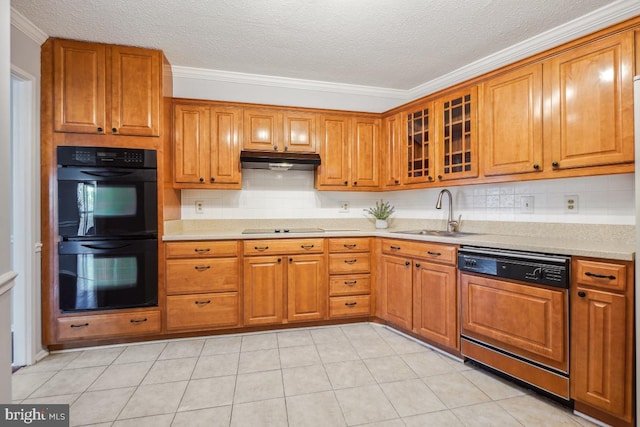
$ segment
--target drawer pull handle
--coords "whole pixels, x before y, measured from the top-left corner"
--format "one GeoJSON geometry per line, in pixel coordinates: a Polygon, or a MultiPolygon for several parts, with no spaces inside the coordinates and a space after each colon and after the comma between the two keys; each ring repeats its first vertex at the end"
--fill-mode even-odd
{"type": "Polygon", "coordinates": [[[147,322],[148,319],[145,317],[146,318],[138,319],[130,319],[130,323],[135,324],[137,324],[147,322]]]}
{"type": "Polygon", "coordinates": [[[357,280],[352,280],[354,281],[344,281],[344,284],[350,286],[355,286],[353,285],[357,284],[357,280]]]}
{"type": "Polygon", "coordinates": [[[254,249],[258,251],[264,251],[268,249],[270,247],[268,246],[255,246],[254,249]]]}
{"type": "Polygon", "coordinates": [[[351,264],[353,264],[357,262],[357,259],[351,259],[349,260],[344,260],[344,263],[351,264]]]}
{"type": "Polygon", "coordinates": [[[596,273],[586,272],[584,274],[589,277],[605,279],[614,280],[616,279],[616,276],[612,275],[604,275],[596,273]]]}
{"type": "Polygon", "coordinates": [[[195,248],[194,251],[199,254],[206,253],[210,252],[210,248],[195,248]]]}
{"type": "Polygon", "coordinates": [[[344,304],[346,305],[345,306],[349,307],[353,307],[357,305],[357,302],[348,302],[344,304]]]}
{"type": "Polygon", "coordinates": [[[79,324],[71,324],[70,327],[73,328],[79,328],[88,327],[89,325],[88,321],[87,323],[79,324]]]}
{"type": "Polygon", "coordinates": [[[427,251],[428,254],[434,256],[441,256],[442,254],[443,253],[431,251],[427,251]]]}
{"type": "Polygon", "coordinates": [[[348,249],[352,249],[356,248],[357,245],[355,244],[344,244],[343,246],[348,249]]]}
{"type": "Polygon", "coordinates": [[[394,245],[390,246],[390,249],[393,250],[399,250],[402,248],[398,246],[392,246],[394,245]]]}
{"type": "Polygon", "coordinates": [[[314,244],[309,244],[311,245],[301,245],[302,250],[303,249],[308,249],[306,250],[314,248],[314,244]]]}
{"type": "Polygon", "coordinates": [[[198,305],[206,305],[211,303],[211,300],[207,300],[205,301],[195,301],[195,304],[198,305]]]}
{"type": "Polygon", "coordinates": [[[193,267],[196,268],[194,269],[200,272],[205,271],[211,268],[210,264],[205,266],[197,266],[193,267]]]}

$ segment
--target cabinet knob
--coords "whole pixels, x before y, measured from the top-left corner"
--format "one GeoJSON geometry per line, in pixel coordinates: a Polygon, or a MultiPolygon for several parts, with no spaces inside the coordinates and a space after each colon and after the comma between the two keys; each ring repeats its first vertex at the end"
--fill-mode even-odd
{"type": "Polygon", "coordinates": [[[118,129],[114,127],[112,129],[112,133],[117,133],[118,131],[118,129]]]}
{"type": "Polygon", "coordinates": [[[344,185],[348,185],[348,181],[344,181],[344,185]]]}
{"type": "Polygon", "coordinates": [[[437,176],[439,180],[442,180],[443,178],[443,176],[441,175],[439,175],[437,176]]]}
{"type": "Polygon", "coordinates": [[[582,298],[586,297],[586,292],[582,291],[579,291],[578,294],[578,296],[582,298]]]}
{"type": "Polygon", "coordinates": [[[279,146],[275,145],[273,147],[274,151],[277,151],[278,147],[279,146]]]}
{"type": "Polygon", "coordinates": [[[292,263],[293,262],[293,258],[289,258],[289,263],[292,263]]]}
{"type": "Polygon", "coordinates": [[[280,259],[279,257],[277,260],[278,263],[281,263],[282,261],[281,257],[280,259]]]}
{"type": "Polygon", "coordinates": [[[199,182],[203,183],[204,182],[204,178],[202,177],[200,177],[199,180],[199,182]]]}
{"type": "Polygon", "coordinates": [[[357,181],[354,181],[353,184],[355,186],[357,186],[357,181]]]}
{"type": "Polygon", "coordinates": [[[421,264],[420,263],[416,263],[415,266],[416,268],[420,268],[421,264]]]}
{"type": "Polygon", "coordinates": [[[434,179],[432,176],[428,176],[428,180],[431,181],[435,180],[434,179]]]}
{"type": "Polygon", "coordinates": [[[409,261],[405,261],[405,266],[410,266],[411,264],[411,262],[409,261]]]}
{"type": "Polygon", "coordinates": [[[397,180],[394,180],[394,182],[397,186],[399,184],[399,180],[395,179],[397,180]]]}
{"type": "Polygon", "coordinates": [[[102,127],[98,127],[97,130],[98,133],[103,133],[103,129],[102,127]]]}
{"type": "Polygon", "coordinates": [[[553,162],[552,165],[553,168],[557,168],[559,167],[559,163],[557,162],[553,162]]]}
{"type": "Polygon", "coordinates": [[[288,151],[288,148],[290,147],[286,146],[284,147],[284,151],[288,151]]]}
{"type": "Polygon", "coordinates": [[[534,164],[533,167],[535,170],[539,170],[540,168],[539,164],[534,164]]]}
{"type": "Polygon", "coordinates": [[[210,182],[213,183],[215,182],[215,177],[210,177],[210,182]]]}

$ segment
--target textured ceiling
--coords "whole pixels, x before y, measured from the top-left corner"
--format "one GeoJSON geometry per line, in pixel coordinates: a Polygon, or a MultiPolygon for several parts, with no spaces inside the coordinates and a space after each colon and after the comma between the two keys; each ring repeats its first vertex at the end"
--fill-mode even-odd
{"type": "Polygon", "coordinates": [[[431,80],[614,2],[607,0],[282,0],[11,0],[12,7],[50,36],[157,48],[162,49],[172,65],[235,72],[407,90],[431,80]]]}

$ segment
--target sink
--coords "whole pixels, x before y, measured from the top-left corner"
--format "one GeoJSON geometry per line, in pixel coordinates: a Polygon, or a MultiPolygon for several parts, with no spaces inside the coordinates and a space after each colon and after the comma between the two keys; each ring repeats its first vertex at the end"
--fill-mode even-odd
{"type": "Polygon", "coordinates": [[[421,235],[430,236],[453,237],[461,237],[465,236],[478,234],[479,233],[461,232],[453,232],[449,231],[439,230],[419,229],[421,230],[416,230],[396,231],[392,233],[402,234],[421,235]]]}

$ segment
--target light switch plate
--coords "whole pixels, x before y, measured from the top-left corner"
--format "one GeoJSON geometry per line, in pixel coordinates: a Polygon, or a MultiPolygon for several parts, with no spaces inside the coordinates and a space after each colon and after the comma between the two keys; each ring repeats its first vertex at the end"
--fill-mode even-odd
{"type": "Polygon", "coordinates": [[[534,213],[534,196],[522,196],[521,199],[520,213],[534,213]]]}

